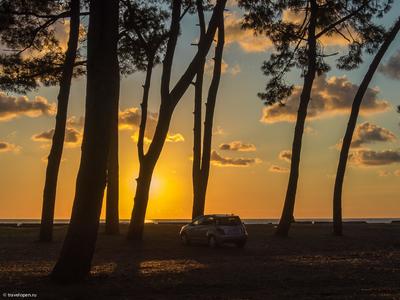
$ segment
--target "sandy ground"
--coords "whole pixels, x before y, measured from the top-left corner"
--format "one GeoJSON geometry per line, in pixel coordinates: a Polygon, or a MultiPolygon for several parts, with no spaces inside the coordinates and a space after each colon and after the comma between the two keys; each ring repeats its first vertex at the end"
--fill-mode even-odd
{"type": "Polygon", "coordinates": [[[249,241],[245,248],[226,247],[211,249],[205,246],[181,246],[178,236],[180,225],[160,225],[148,224],[145,229],[145,241],[140,244],[133,244],[125,239],[126,226],[122,226],[122,234],[118,236],[108,236],[100,233],[94,258],[91,278],[81,284],[66,286],[51,283],[47,275],[56,261],[67,226],[56,227],[55,242],[48,244],[35,242],[38,228],[0,227],[0,296],[4,293],[36,293],[38,299],[400,299],[400,224],[346,224],[345,229],[346,236],[338,238],[330,234],[330,224],[295,224],[288,239],[273,237],[274,225],[248,225],[249,241]]]}

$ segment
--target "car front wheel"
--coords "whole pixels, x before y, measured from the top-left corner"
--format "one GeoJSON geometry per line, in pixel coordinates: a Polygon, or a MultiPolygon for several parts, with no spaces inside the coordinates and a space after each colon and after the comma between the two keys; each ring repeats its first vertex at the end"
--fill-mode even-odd
{"type": "Polygon", "coordinates": [[[190,241],[186,233],[182,233],[184,234],[181,234],[181,240],[182,244],[186,246],[190,245],[190,241]]]}

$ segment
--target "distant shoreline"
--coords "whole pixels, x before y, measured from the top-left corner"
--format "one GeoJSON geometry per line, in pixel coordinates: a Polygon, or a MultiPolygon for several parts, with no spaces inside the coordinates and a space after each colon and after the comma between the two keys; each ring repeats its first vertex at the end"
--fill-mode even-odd
{"type": "MultiPolygon", "coordinates": [[[[371,224],[383,224],[400,223],[400,218],[346,218],[342,221],[348,223],[371,224]]],[[[40,219],[0,219],[0,226],[34,226],[40,224],[40,219]]],[[[190,222],[190,219],[151,219],[146,221],[146,223],[151,224],[185,224],[190,222]]],[[[278,224],[279,219],[242,219],[246,225],[257,225],[278,224]]],[[[300,218],[296,220],[296,223],[305,224],[321,224],[332,223],[332,219],[314,218],[316,219],[304,219],[300,218]]],[[[65,225],[69,224],[69,219],[56,219],[54,222],[55,225],[65,225]]],[[[121,219],[120,222],[122,224],[128,224],[130,219],[121,219]]],[[[104,223],[106,220],[100,220],[100,223],[104,223]]]]}

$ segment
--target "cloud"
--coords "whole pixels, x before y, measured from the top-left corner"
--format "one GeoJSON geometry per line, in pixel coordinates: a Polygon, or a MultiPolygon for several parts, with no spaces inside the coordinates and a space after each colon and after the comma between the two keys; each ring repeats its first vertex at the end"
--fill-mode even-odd
{"type": "MultiPolygon", "coordinates": [[[[324,74],[315,79],[312,91],[311,100],[308,109],[308,119],[318,119],[326,117],[330,117],[341,114],[348,114],[359,86],[349,81],[346,76],[338,77],[333,76],[329,78],[324,74]]],[[[267,123],[288,122],[295,122],[296,120],[300,96],[303,87],[296,86],[291,96],[285,101],[285,105],[281,106],[278,102],[270,106],[264,107],[261,122],[267,123]]],[[[368,88],[364,97],[360,112],[361,115],[367,115],[387,111],[390,107],[389,101],[378,98],[379,90],[376,88],[368,88]]]]}
{"type": "Polygon", "coordinates": [[[392,142],[396,140],[395,134],[385,128],[380,127],[374,124],[367,122],[358,125],[355,131],[353,139],[351,145],[354,148],[358,148],[365,144],[376,142],[392,142]]]}
{"type": "Polygon", "coordinates": [[[219,149],[222,150],[226,150],[244,152],[252,152],[256,151],[256,147],[254,144],[248,143],[244,143],[240,141],[233,141],[229,143],[224,143],[219,145],[219,149]]]}
{"type": "Polygon", "coordinates": [[[317,135],[318,131],[317,133],[317,130],[310,126],[306,126],[304,129],[304,132],[309,135],[317,135]]]}
{"type": "MultiPolygon", "coordinates": [[[[228,74],[232,76],[235,76],[241,72],[241,68],[240,68],[239,64],[234,64],[236,65],[231,66],[223,60],[222,59],[221,66],[221,73],[224,74],[228,74]]],[[[205,65],[205,73],[209,75],[212,75],[213,73],[214,64],[214,60],[210,59],[212,60],[208,60],[205,65]]]]}
{"type": "MultiPolygon", "coordinates": [[[[66,129],[65,136],[65,140],[64,140],[67,145],[72,147],[79,146],[81,142],[82,138],[82,133],[76,129],[71,127],[67,127],[66,129]]],[[[32,136],[32,140],[36,142],[49,142],[52,140],[54,133],[54,129],[50,129],[52,130],[45,131],[38,134],[32,136]]]]}
{"type": "Polygon", "coordinates": [[[279,159],[283,160],[287,162],[291,162],[292,155],[292,151],[290,150],[282,150],[279,154],[279,159]]]}
{"type": "Polygon", "coordinates": [[[224,129],[220,126],[217,126],[215,130],[213,131],[213,135],[216,136],[226,135],[226,133],[224,129]]]}
{"type": "Polygon", "coordinates": [[[379,170],[378,172],[378,176],[381,177],[387,177],[391,175],[391,172],[383,170],[379,170]]]}
{"type": "Polygon", "coordinates": [[[388,61],[384,64],[379,67],[378,71],[388,77],[394,79],[400,79],[400,50],[399,50],[391,57],[390,57],[388,61]]]}
{"type": "Polygon", "coordinates": [[[79,117],[79,118],[75,116],[72,116],[68,118],[67,123],[67,127],[71,127],[79,129],[83,128],[85,119],[83,116],[79,117]]]}
{"type": "Polygon", "coordinates": [[[271,167],[269,169],[270,172],[279,173],[288,173],[289,171],[289,169],[288,168],[276,165],[271,165],[271,167]]]}
{"type": "MultiPolygon", "coordinates": [[[[138,138],[138,131],[140,124],[141,117],[141,113],[139,109],[135,107],[131,107],[119,112],[119,130],[132,130],[137,131],[132,135],[133,140],[137,142],[138,138]]],[[[156,113],[149,112],[147,118],[145,134],[145,143],[150,143],[154,134],[157,124],[158,118],[158,114],[156,113]]],[[[185,140],[183,135],[179,133],[171,134],[173,133],[168,133],[166,140],[168,142],[182,142],[185,140]]]]}
{"type": "Polygon", "coordinates": [[[50,103],[43,97],[39,96],[35,97],[35,99],[31,101],[25,96],[21,96],[17,97],[13,96],[9,96],[3,92],[0,92],[0,121],[5,121],[13,119],[19,116],[23,116],[36,117],[43,115],[54,115],[56,111],[56,107],[54,103],[50,103]]]}
{"type": "Polygon", "coordinates": [[[238,44],[243,51],[248,52],[264,52],[273,46],[271,41],[263,35],[255,36],[252,30],[243,30],[241,27],[242,22],[241,17],[234,13],[226,13],[225,24],[225,44],[228,46],[234,43],[238,44]]]}
{"type": "Polygon", "coordinates": [[[260,160],[255,158],[237,158],[223,157],[218,154],[214,149],[211,154],[211,160],[212,164],[216,166],[227,167],[246,167],[256,163],[260,162],[260,160]]]}
{"type": "Polygon", "coordinates": [[[12,152],[15,153],[19,152],[21,149],[21,147],[14,144],[2,141],[0,141],[0,153],[12,152]]]}
{"type": "Polygon", "coordinates": [[[400,162],[400,151],[396,150],[391,150],[377,151],[366,149],[361,149],[351,153],[349,156],[350,162],[358,166],[378,166],[387,165],[400,162]]]}
{"type": "Polygon", "coordinates": [[[178,133],[177,134],[169,135],[169,133],[166,139],[166,142],[183,142],[185,140],[182,134],[178,133]]]}

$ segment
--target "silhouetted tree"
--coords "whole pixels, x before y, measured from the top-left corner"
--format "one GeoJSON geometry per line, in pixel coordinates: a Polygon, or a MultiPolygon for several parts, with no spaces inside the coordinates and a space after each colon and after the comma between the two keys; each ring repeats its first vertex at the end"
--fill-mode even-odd
{"type": "Polygon", "coordinates": [[[156,128],[152,141],[149,146],[148,152],[144,155],[139,171],[132,215],[127,237],[130,239],[141,240],[143,233],[143,229],[152,175],[156,164],[160,155],[168,133],[169,127],[173,112],[176,106],[192,81],[198,70],[200,63],[206,56],[212,43],[217,28],[225,7],[226,0],[217,0],[209,24],[208,29],[203,40],[200,40],[198,50],[188,67],[172,89],[170,89],[170,84],[173,61],[176,46],[180,29],[182,0],[173,0],[169,34],[167,43],[165,56],[163,62],[163,67],[161,81],[161,101],[156,128]]]}
{"type": "Polygon", "coordinates": [[[67,233],[59,258],[51,274],[52,279],[59,282],[71,282],[83,280],[89,273],[96,242],[100,215],[107,173],[107,164],[109,153],[112,123],[112,117],[109,112],[114,109],[119,96],[119,68],[117,52],[118,34],[119,1],[97,0],[91,0],[87,47],[87,81],[86,104],[84,132],[82,146],[82,155],[77,179],[75,196],[70,224],[67,233]]]}
{"type": "Polygon", "coordinates": [[[400,17],[385,37],[385,39],[370,65],[354,98],[348,123],[342,145],[340,155],[335,182],[333,200],[333,233],[338,236],[342,235],[343,230],[342,221],[342,191],[348,156],[360,108],[363,98],[372,79],[384,55],[400,30],[400,17]]]}
{"type": "MultiPolygon", "coordinates": [[[[218,27],[218,38],[217,45],[215,50],[214,65],[212,78],[208,93],[206,108],[204,127],[203,146],[201,146],[201,141],[202,131],[201,127],[202,113],[202,100],[203,78],[205,63],[205,59],[202,63],[196,75],[195,88],[194,124],[193,169],[192,173],[193,183],[193,190],[194,194],[192,216],[193,219],[204,214],[206,193],[210,167],[210,161],[214,112],[219,84],[221,76],[222,57],[225,37],[224,26],[224,19],[222,15],[218,27]]],[[[197,1],[197,8],[199,17],[200,35],[200,39],[205,35],[205,25],[202,1],[197,1]]]]}
{"type": "Polygon", "coordinates": [[[348,41],[349,49],[348,54],[339,58],[339,62],[348,69],[355,68],[361,62],[362,49],[366,48],[369,53],[375,51],[383,37],[384,29],[374,24],[372,19],[382,16],[390,7],[391,1],[345,0],[339,1],[296,0],[283,1],[241,0],[239,4],[247,10],[244,20],[244,27],[254,29],[255,33],[264,34],[272,40],[277,52],[272,54],[269,61],[264,62],[262,69],[265,75],[271,77],[266,86],[266,92],[257,94],[268,106],[278,102],[284,106],[284,100],[292,93],[293,85],[288,85],[285,81],[285,76],[294,66],[301,70],[304,81],[299,104],[292,148],[292,155],[288,186],[283,211],[276,233],[280,236],[287,236],[293,216],[299,172],[300,157],[304,127],[314,79],[316,74],[320,75],[331,69],[324,59],[334,54],[326,54],[321,38],[325,36],[331,37],[334,33],[348,41]],[[284,11],[294,12],[303,20],[297,23],[283,18],[284,11]]]}
{"type": "Polygon", "coordinates": [[[169,17],[168,12],[163,9],[159,4],[153,5],[138,2],[124,1],[124,3],[127,7],[126,13],[124,14],[123,23],[125,30],[122,39],[124,47],[131,50],[125,51],[127,60],[131,62],[128,66],[146,72],[145,81],[143,85],[143,92],[141,106],[141,118],[139,128],[137,147],[138,151],[139,164],[143,165],[145,156],[144,143],[147,119],[149,94],[152,77],[152,72],[155,65],[160,63],[161,59],[165,52],[165,45],[168,35],[168,31],[166,28],[166,22],[169,17]]]}
{"type": "MultiPolygon", "coordinates": [[[[3,54],[0,59],[3,70],[3,74],[1,78],[1,84],[3,88],[23,93],[38,87],[40,83],[47,85],[59,84],[58,103],[55,128],[47,166],[43,200],[42,214],[39,241],[51,241],[52,237],[57,181],[63,148],[66,125],[69,94],[76,61],[80,27],[80,0],[72,0],[65,4],[60,1],[21,1],[3,1],[0,7],[0,11],[2,22],[1,30],[2,38],[11,53],[3,54]],[[65,53],[60,47],[56,35],[54,25],[63,18],[69,18],[69,39],[65,53]],[[39,52],[45,52],[44,56],[39,52]]],[[[76,68],[75,76],[83,73],[82,68],[76,68]]]]}

